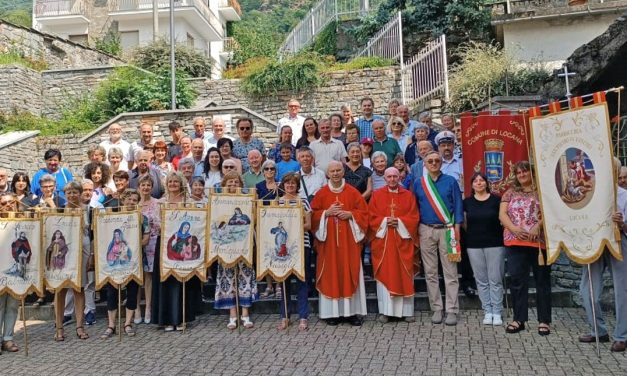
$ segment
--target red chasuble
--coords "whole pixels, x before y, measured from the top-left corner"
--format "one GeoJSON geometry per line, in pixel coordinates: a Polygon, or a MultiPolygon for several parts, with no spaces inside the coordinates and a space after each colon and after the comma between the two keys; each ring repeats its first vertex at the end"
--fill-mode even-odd
{"type": "Polygon", "coordinates": [[[369,205],[369,239],[371,239],[371,253],[374,278],[385,286],[391,296],[401,296],[405,297],[414,295],[413,271],[414,245],[418,240],[419,213],[414,196],[411,192],[401,187],[398,188],[398,192],[390,192],[386,186],[373,193],[369,205]],[[387,234],[382,238],[375,237],[385,217],[396,217],[402,222],[411,238],[407,239],[402,238],[397,229],[387,226],[387,234]]]}
{"type": "MultiPolygon", "coordinates": [[[[328,298],[335,299],[352,297],[358,287],[361,264],[361,255],[362,247],[361,243],[355,241],[349,220],[341,220],[336,217],[327,217],[326,222],[326,239],[322,241],[315,237],[315,248],[317,252],[316,285],[319,292],[328,298]]],[[[332,192],[327,184],[316,193],[311,205],[313,211],[312,222],[312,228],[315,235],[322,224],[323,212],[333,205],[337,201],[341,202],[344,210],[350,211],[356,224],[365,235],[368,224],[368,209],[365,201],[357,190],[345,183],[343,190],[339,193],[332,192]]]]}

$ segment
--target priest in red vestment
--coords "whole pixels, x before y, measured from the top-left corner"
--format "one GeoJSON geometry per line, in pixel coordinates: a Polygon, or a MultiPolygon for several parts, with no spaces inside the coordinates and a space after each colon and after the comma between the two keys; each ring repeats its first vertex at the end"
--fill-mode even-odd
{"type": "Polygon", "coordinates": [[[419,212],[413,194],[400,185],[400,173],[396,168],[392,167],[385,170],[384,177],[386,185],[373,193],[369,205],[369,237],[371,241],[373,273],[377,284],[377,291],[379,314],[379,321],[386,323],[390,317],[404,318],[409,322],[414,322],[414,272],[413,268],[414,248],[418,241],[419,212]]]}
{"type": "Polygon", "coordinates": [[[314,233],[317,255],[316,286],[320,293],[319,306],[319,316],[330,325],[337,325],[340,318],[347,317],[351,324],[357,326],[361,325],[361,318],[357,315],[367,315],[365,289],[361,259],[362,245],[368,225],[368,209],[365,201],[356,189],[345,183],[343,165],[337,161],[332,161],[327,168],[329,183],[317,192],[311,204],[313,213],[312,220],[312,229],[314,233]]]}

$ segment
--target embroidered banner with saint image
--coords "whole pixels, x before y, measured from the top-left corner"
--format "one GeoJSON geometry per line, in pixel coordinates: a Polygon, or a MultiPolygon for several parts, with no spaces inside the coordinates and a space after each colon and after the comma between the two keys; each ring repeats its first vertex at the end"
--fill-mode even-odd
{"type": "Polygon", "coordinates": [[[70,212],[67,208],[65,213],[46,213],[43,217],[44,278],[47,289],[55,290],[63,288],[71,288],[80,292],[82,280],[82,262],[83,252],[82,248],[83,230],[83,213],[79,211],[70,212]]]}
{"type": "Polygon", "coordinates": [[[4,248],[0,252],[0,295],[7,293],[17,299],[21,299],[32,293],[42,296],[44,292],[43,273],[43,264],[41,244],[41,220],[37,218],[0,218],[0,245],[4,248]]]}
{"type": "Polygon", "coordinates": [[[254,194],[241,194],[211,193],[210,198],[209,224],[210,230],[208,253],[208,262],[212,263],[217,260],[225,267],[231,267],[241,260],[251,267],[253,263],[253,225],[252,220],[253,216],[254,194]]]}
{"type": "Polygon", "coordinates": [[[94,238],[95,250],[95,269],[96,289],[101,289],[107,282],[116,287],[126,284],[132,280],[141,285],[143,280],[142,249],[141,243],[142,235],[142,214],[138,211],[131,211],[113,212],[106,210],[97,210],[95,218],[94,238]]]}
{"type": "Polygon", "coordinates": [[[536,176],[542,208],[549,264],[558,258],[561,249],[571,258],[578,263],[590,263],[597,259],[607,247],[611,253],[620,259],[620,246],[611,217],[615,209],[616,185],[613,170],[613,157],[607,105],[602,103],[531,119],[532,148],[534,155],[536,176]]]}
{"type": "Polygon", "coordinates": [[[171,275],[181,281],[187,281],[196,274],[202,281],[206,281],[207,217],[207,208],[188,207],[174,208],[174,209],[162,207],[161,212],[161,248],[160,252],[161,281],[165,281],[171,275]]]}
{"type": "Polygon", "coordinates": [[[267,274],[271,275],[276,282],[281,282],[293,273],[301,280],[305,281],[304,266],[304,234],[303,221],[304,215],[302,205],[294,206],[272,205],[270,206],[258,206],[257,211],[257,277],[260,281],[267,274]]]}

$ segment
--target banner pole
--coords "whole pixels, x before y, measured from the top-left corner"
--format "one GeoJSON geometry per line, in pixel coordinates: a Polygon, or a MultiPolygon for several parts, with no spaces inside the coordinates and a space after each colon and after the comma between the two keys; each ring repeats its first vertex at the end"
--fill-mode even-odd
{"type": "Polygon", "coordinates": [[[22,298],[21,301],[22,318],[24,331],[25,354],[27,356],[29,355],[28,350],[28,342],[27,327],[25,313],[26,315],[25,308],[24,298],[22,298]]]}
{"type": "Polygon", "coordinates": [[[591,269],[590,264],[587,264],[587,268],[589,284],[589,288],[591,303],[593,322],[595,337],[597,355],[600,359],[600,343],[597,324],[596,318],[596,314],[594,297],[592,281],[591,274],[591,269]]]}
{"type": "Polygon", "coordinates": [[[239,292],[238,279],[239,269],[238,267],[239,261],[235,264],[234,269],[234,279],[235,291],[236,313],[236,321],[238,330],[238,334],[241,334],[240,309],[239,311],[239,292]]]}
{"type": "Polygon", "coordinates": [[[286,285],[285,280],[282,281],[283,293],[283,300],[285,312],[286,328],[286,332],[289,333],[289,323],[290,323],[288,310],[287,293],[286,285]]]}
{"type": "Polygon", "coordinates": [[[119,283],[117,288],[118,292],[118,332],[119,342],[123,341],[122,340],[122,331],[121,312],[121,286],[119,283]]]}
{"type": "Polygon", "coordinates": [[[183,291],[182,293],[183,297],[182,302],[183,300],[183,308],[182,306],[183,314],[183,319],[182,323],[183,327],[183,333],[185,333],[186,327],[186,282],[185,279],[182,283],[183,291]]]}

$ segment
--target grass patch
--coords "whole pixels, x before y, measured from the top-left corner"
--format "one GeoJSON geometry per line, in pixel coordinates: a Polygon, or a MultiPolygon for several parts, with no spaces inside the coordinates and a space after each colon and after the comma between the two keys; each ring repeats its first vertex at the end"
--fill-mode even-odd
{"type": "Polygon", "coordinates": [[[13,52],[8,52],[0,55],[0,66],[5,65],[10,65],[15,64],[23,66],[38,71],[42,71],[48,69],[48,64],[43,60],[39,60],[28,57],[21,56],[19,53],[13,52]]]}

